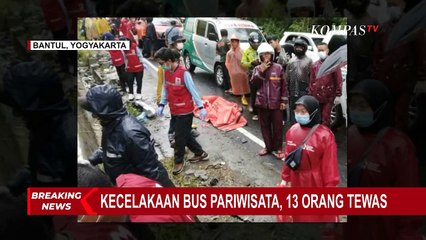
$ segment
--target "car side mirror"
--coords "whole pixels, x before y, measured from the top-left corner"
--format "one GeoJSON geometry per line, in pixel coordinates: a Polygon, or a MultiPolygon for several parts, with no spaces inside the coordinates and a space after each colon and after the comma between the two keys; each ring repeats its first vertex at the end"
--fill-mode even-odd
{"type": "Polygon", "coordinates": [[[214,33],[209,33],[208,35],[208,39],[211,41],[216,41],[217,43],[218,39],[218,38],[216,34],[214,33]]]}
{"type": "Polygon", "coordinates": [[[308,46],[308,48],[306,48],[310,51],[313,51],[313,47],[312,46],[308,46]]]}

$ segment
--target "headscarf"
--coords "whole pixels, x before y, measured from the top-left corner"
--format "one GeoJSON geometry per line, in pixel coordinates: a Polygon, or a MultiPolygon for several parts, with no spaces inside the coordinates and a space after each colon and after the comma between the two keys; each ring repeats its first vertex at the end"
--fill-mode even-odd
{"type": "Polygon", "coordinates": [[[321,124],[321,115],[319,107],[319,103],[317,99],[313,96],[305,95],[300,98],[295,102],[295,106],[298,105],[303,105],[306,109],[308,112],[310,116],[310,122],[307,124],[301,126],[311,128],[317,124],[321,124]]]}
{"type": "Polygon", "coordinates": [[[387,88],[383,83],[377,80],[371,79],[367,79],[360,82],[350,91],[348,100],[350,101],[352,96],[356,94],[360,94],[365,98],[367,102],[374,112],[374,122],[371,126],[364,128],[360,128],[358,125],[358,128],[362,131],[378,132],[383,128],[389,126],[391,123],[392,116],[389,90],[387,88]]]}

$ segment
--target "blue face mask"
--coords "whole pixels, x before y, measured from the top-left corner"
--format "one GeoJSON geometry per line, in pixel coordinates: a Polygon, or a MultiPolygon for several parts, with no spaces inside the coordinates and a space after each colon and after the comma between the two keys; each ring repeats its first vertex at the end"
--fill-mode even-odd
{"type": "Polygon", "coordinates": [[[310,115],[308,114],[295,114],[295,119],[299,124],[304,125],[308,124],[310,121],[310,115]]]}
{"type": "Polygon", "coordinates": [[[358,126],[362,128],[365,128],[371,126],[374,122],[374,113],[372,112],[365,112],[355,111],[351,111],[350,114],[350,118],[353,123],[358,126]]]}

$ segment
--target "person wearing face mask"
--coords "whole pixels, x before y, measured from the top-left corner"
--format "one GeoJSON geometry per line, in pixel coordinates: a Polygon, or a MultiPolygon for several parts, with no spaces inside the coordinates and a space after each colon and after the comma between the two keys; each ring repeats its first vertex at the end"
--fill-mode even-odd
{"type": "Polygon", "coordinates": [[[283,67],[278,64],[273,62],[274,56],[274,49],[267,43],[262,43],[257,50],[261,64],[254,68],[252,79],[249,81],[258,89],[256,93],[256,106],[258,109],[260,123],[262,135],[265,143],[265,148],[260,150],[259,155],[262,156],[272,153],[277,157],[281,154],[283,131],[283,111],[286,107],[288,102],[288,94],[287,83],[285,79],[283,67]]]}
{"type": "Polygon", "coordinates": [[[324,61],[328,55],[329,50],[327,44],[322,43],[317,46],[318,48],[318,54],[320,58],[319,60],[312,64],[310,72],[309,91],[309,95],[313,96],[320,102],[320,106],[322,119],[322,124],[328,127],[331,127],[331,110],[337,95],[339,98],[342,94],[342,77],[340,69],[316,79],[316,75],[321,65],[324,61]]]}
{"type": "MultiPolygon", "coordinates": [[[[256,52],[262,40],[262,38],[257,32],[253,32],[249,34],[249,39],[248,39],[250,46],[250,47],[245,50],[244,49],[243,55],[241,59],[241,64],[244,68],[248,69],[248,78],[251,79],[253,70],[256,66],[260,65],[260,61],[257,57],[257,53],[256,52]]],[[[252,84],[250,84],[250,95],[249,112],[253,113],[254,115],[251,120],[257,121],[258,119],[257,110],[255,106],[257,88],[252,84]]]]}
{"type": "Polygon", "coordinates": [[[183,45],[186,40],[183,36],[179,35],[174,35],[176,36],[171,37],[171,41],[169,45],[169,48],[174,49],[180,51],[183,49],[183,45]]]}
{"type": "MultiPolygon", "coordinates": [[[[411,140],[401,131],[391,126],[392,114],[391,100],[389,91],[384,84],[377,80],[367,79],[360,82],[349,91],[349,116],[352,123],[348,130],[348,146],[347,151],[348,165],[348,186],[353,187],[419,187],[419,175],[418,162],[416,158],[416,150],[411,140]]],[[[419,233],[421,226],[421,219],[413,216],[348,216],[348,222],[352,223],[345,229],[351,233],[349,239],[422,239],[419,233]]]]}
{"type": "MultiPolygon", "coordinates": [[[[290,109],[294,108],[294,104],[297,99],[304,95],[308,94],[310,69],[312,64],[312,59],[306,56],[307,47],[307,43],[301,39],[297,39],[294,44],[294,53],[296,56],[291,59],[287,65],[286,71],[286,79],[288,80],[289,92],[289,99],[290,109]]],[[[290,117],[289,119],[292,124],[295,123],[295,120],[293,111],[290,111],[290,117]]]]}
{"type": "Polygon", "coordinates": [[[171,26],[168,28],[166,30],[164,34],[165,34],[166,46],[171,47],[172,47],[171,45],[175,42],[172,38],[176,36],[179,36],[179,30],[176,25],[178,23],[174,20],[173,19],[170,23],[171,26]]]}
{"type": "Polygon", "coordinates": [[[173,174],[176,175],[180,173],[184,170],[185,160],[184,162],[185,147],[188,147],[194,154],[194,156],[187,160],[192,163],[209,160],[209,156],[203,149],[191,133],[192,121],[193,121],[194,101],[200,112],[200,117],[203,121],[207,116],[207,112],[196,89],[190,73],[185,68],[178,63],[181,56],[177,50],[173,49],[167,49],[163,55],[164,82],[162,91],[161,100],[157,112],[157,116],[163,116],[163,112],[165,104],[169,104],[171,114],[175,119],[175,143],[174,161],[173,174]]]}
{"type": "MultiPolygon", "coordinates": [[[[158,67],[157,74],[157,96],[156,101],[157,105],[159,105],[161,100],[161,95],[163,87],[164,81],[164,69],[163,69],[165,62],[163,59],[165,53],[168,48],[164,47],[162,47],[154,54],[154,58],[156,62],[161,66],[158,67]]],[[[175,146],[175,127],[174,129],[175,121],[175,117],[171,116],[170,124],[168,134],[170,145],[173,149],[175,146]]],[[[194,124],[193,123],[191,133],[194,137],[198,137],[199,133],[196,129],[196,125],[194,124]]]]}
{"type": "Polygon", "coordinates": [[[147,128],[138,122],[136,118],[128,114],[122,100],[122,98],[116,88],[110,85],[98,85],[89,89],[85,97],[79,98],[79,104],[81,108],[91,113],[94,118],[99,120],[102,128],[101,148],[95,151],[89,159],[90,163],[95,166],[102,163],[106,173],[114,184],[119,175],[127,173],[133,173],[141,175],[158,182],[163,186],[168,187],[173,187],[174,185],[169,178],[167,171],[159,160],[154,147],[154,142],[151,138],[151,134],[147,128]]]}
{"type": "MultiPolygon", "coordinates": [[[[161,100],[161,95],[163,87],[164,81],[164,72],[165,70],[163,68],[165,63],[164,59],[164,55],[166,51],[168,48],[164,47],[158,50],[154,55],[154,59],[158,62],[160,66],[158,67],[157,74],[157,105],[159,105],[161,100]]],[[[172,114],[169,126],[168,137],[171,147],[174,148],[175,146],[175,142],[174,138],[175,132],[175,123],[176,119],[172,114]]]]}
{"type": "MultiPolygon", "coordinates": [[[[333,132],[325,126],[320,124],[321,120],[319,103],[314,97],[306,95],[300,98],[295,103],[294,111],[297,123],[292,126],[287,132],[285,137],[286,143],[284,155],[286,157],[299,146],[312,130],[312,133],[307,140],[304,145],[299,167],[295,171],[284,163],[281,176],[282,179],[281,186],[288,187],[337,187],[340,178],[339,176],[337,154],[337,146],[333,132]]],[[[285,219],[292,219],[293,222],[338,222],[338,216],[334,215],[297,215],[290,218],[286,217],[285,219]]]]}

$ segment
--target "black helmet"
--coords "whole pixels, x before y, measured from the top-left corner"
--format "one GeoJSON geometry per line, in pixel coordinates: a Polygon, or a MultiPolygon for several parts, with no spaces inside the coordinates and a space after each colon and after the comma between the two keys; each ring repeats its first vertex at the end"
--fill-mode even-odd
{"type": "Polygon", "coordinates": [[[307,45],[306,41],[303,41],[305,40],[298,38],[300,39],[298,39],[294,42],[294,46],[298,45],[301,46],[302,46],[306,49],[307,49],[307,45]]]}
{"type": "Polygon", "coordinates": [[[256,32],[251,32],[249,35],[248,41],[250,42],[248,43],[255,44],[260,44],[262,39],[261,40],[261,36],[256,32]]]}

